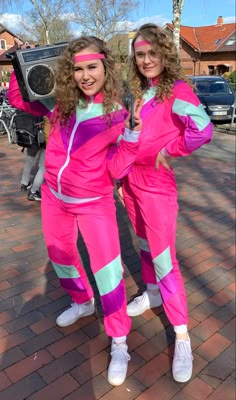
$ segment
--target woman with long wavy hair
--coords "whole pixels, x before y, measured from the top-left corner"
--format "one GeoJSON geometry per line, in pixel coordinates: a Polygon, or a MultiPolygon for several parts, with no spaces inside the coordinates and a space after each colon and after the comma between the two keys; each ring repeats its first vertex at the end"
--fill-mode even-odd
{"type": "Polygon", "coordinates": [[[188,317],[186,296],[183,281],[176,257],[175,241],[176,237],[176,225],[178,208],[177,199],[177,189],[173,170],[170,164],[171,158],[186,156],[204,144],[210,141],[213,130],[208,116],[184,76],[173,40],[166,31],[153,24],[146,24],[140,27],[133,39],[132,46],[130,77],[130,86],[133,96],[137,99],[145,101],[141,110],[142,127],[139,139],[140,143],[136,160],[129,174],[123,179],[123,183],[119,190],[126,207],[135,231],[139,239],[142,268],[142,277],[147,286],[143,294],[135,298],[128,306],[128,315],[135,316],[142,314],[147,309],[163,305],[166,314],[176,333],[175,348],[172,369],[173,376],[176,381],[185,382],[191,378],[192,372],[192,358],[191,345],[187,327],[188,317]]]}
{"type": "Polygon", "coordinates": [[[49,257],[63,288],[72,298],[71,307],[58,316],[56,322],[58,326],[65,327],[75,323],[79,318],[94,314],[95,310],[93,291],[81,262],[77,246],[78,229],[80,230],[89,254],[91,267],[100,295],[104,318],[104,325],[107,335],[112,337],[111,352],[111,360],[108,371],[108,382],[113,385],[121,385],[126,377],[128,362],[130,358],[126,341],[126,337],[130,331],[131,321],[127,313],[127,306],[113,192],[113,177],[118,179],[126,174],[135,159],[139,144],[140,119],[138,108],[136,113],[134,130],[124,129],[127,112],[117,100],[117,79],[114,59],[104,42],[94,37],[83,37],[70,43],[62,55],[57,65],[55,75],[55,101],[52,99],[30,103],[23,101],[14,73],[12,74],[9,91],[9,102],[16,107],[37,115],[44,115],[50,119],[51,127],[46,151],[44,183],[41,188],[42,196],[42,222],[44,235],[49,257]],[[117,151],[109,151],[119,143],[117,151]]]}

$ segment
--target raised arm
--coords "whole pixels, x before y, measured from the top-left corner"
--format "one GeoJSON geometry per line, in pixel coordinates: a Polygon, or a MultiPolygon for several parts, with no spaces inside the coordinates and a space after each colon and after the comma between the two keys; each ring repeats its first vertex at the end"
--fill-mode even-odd
{"type": "Polygon", "coordinates": [[[8,94],[8,100],[10,104],[14,107],[37,116],[47,116],[49,119],[52,112],[53,111],[49,109],[39,101],[31,102],[27,102],[23,100],[16,77],[14,72],[12,72],[10,79],[8,94]]]}

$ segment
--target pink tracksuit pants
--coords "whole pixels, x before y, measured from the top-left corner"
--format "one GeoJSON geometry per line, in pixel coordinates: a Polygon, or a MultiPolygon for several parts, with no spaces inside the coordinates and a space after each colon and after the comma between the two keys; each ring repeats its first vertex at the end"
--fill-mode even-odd
{"type": "Polygon", "coordinates": [[[124,179],[123,190],[125,205],[135,232],[139,239],[143,281],[147,284],[158,284],[165,312],[170,322],[174,326],[187,325],[188,315],[186,297],[183,280],[181,275],[176,257],[175,243],[176,237],[176,226],[178,209],[176,185],[174,177],[173,171],[169,172],[162,167],[156,172],[153,167],[136,166],[135,164],[128,176],[124,179]]]}
{"type": "Polygon", "coordinates": [[[96,282],[100,295],[104,318],[104,325],[107,335],[113,337],[118,337],[125,336],[129,333],[131,325],[131,320],[127,314],[127,305],[122,263],[121,261],[119,240],[115,206],[112,194],[93,201],[77,204],[66,203],[56,198],[46,184],[42,184],[42,221],[44,236],[50,260],[58,276],[61,285],[68,294],[71,295],[73,302],[81,304],[90,300],[93,296],[93,291],[87,277],[83,266],[81,262],[77,246],[78,230],[80,230],[88,251],[90,259],[90,266],[96,282]]]}

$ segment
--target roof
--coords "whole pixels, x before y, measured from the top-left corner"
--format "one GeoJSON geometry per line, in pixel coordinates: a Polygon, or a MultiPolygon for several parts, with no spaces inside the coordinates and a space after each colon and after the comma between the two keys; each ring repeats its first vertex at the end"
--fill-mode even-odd
{"type": "MultiPolygon", "coordinates": [[[[199,27],[181,26],[180,31],[181,39],[188,43],[192,47],[196,50],[200,52],[214,52],[219,50],[219,48],[235,32],[235,26],[234,22],[229,24],[219,24],[199,27]]],[[[224,51],[235,51],[235,43],[226,47],[224,51]]],[[[173,32],[173,24],[167,23],[166,26],[173,32]]]]}
{"type": "Polygon", "coordinates": [[[0,24],[0,34],[4,32],[5,31],[9,33],[15,38],[19,40],[23,43],[23,42],[18,35],[15,34],[5,27],[4,25],[0,24]]]}
{"type": "Polygon", "coordinates": [[[15,45],[10,48],[6,50],[4,50],[1,52],[0,53],[0,61],[5,61],[3,62],[10,61],[10,62],[12,61],[8,58],[6,56],[7,53],[12,53],[16,51],[17,51],[18,47],[19,46],[15,45]]]}

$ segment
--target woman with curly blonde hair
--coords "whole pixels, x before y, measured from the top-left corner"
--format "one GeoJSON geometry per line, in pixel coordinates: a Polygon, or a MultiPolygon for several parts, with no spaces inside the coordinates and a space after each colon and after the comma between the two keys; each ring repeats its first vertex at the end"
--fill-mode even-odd
{"type": "Polygon", "coordinates": [[[205,143],[210,141],[212,134],[212,125],[208,117],[198,99],[184,77],[176,49],[172,39],[167,32],[153,24],[147,24],[140,27],[132,42],[131,68],[130,75],[130,88],[135,98],[144,99],[141,111],[142,128],[139,139],[140,143],[137,157],[129,174],[123,179],[123,183],[119,191],[126,207],[135,231],[139,239],[142,268],[142,277],[147,286],[147,290],[142,295],[135,298],[128,306],[128,315],[135,316],[142,314],[147,309],[163,305],[165,312],[176,333],[175,349],[172,369],[174,380],[181,382],[187,382],[192,376],[192,357],[191,346],[187,328],[188,319],[187,304],[183,281],[176,257],[175,243],[177,214],[178,210],[176,184],[173,170],[170,165],[170,157],[179,157],[188,155],[205,143]]]}
{"type": "Polygon", "coordinates": [[[56,323],[61,327],[69,326],[82,317],[95,314],[94,295],[81,262],[77,247],[78,227],[82,235],[89,254],[91,267],[100,295],[104,318],[104,325],[107,335],[112,337],[111,352],[111,360],[108,371],[108,382],[113,385],[120,385],[125,381],[129,357],[126,337],[130,330],[131,321],[127,313],[127,306],[113,192],[113,178],[120,178],[125,175],[135,160],[139,144],[140,119],[138,107],[136,113],[134,130],[124,129],[127,112],[117,100],[117,80],[115,74],[115,63],[110,52],[102,41],[94,37],[81,37],[69,44],[58,62],[55,75],[56,87],[55,91],[56,103],[52,99],[41,102],[37,101],[30,103],[23,101],[14,73],[12,74],[9,91],[9,102],[16,107],[35,114],[48,116],[52,125],[46,150],[44,183],[41,188],[42,196],[42,222],[45,240],[51,262],[60,280],[61,285],[72,298],[71,307],[58,316],[56,323]],[[116,152],[109,149],[115,147],[119,140],[119,145],[116,152]]]}

